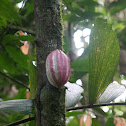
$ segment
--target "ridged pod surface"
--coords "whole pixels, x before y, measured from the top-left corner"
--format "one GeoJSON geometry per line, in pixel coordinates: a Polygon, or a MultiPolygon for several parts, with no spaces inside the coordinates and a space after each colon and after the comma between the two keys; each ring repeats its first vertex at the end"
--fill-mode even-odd
{"type": "Polygon", "coordinates": [[[56,87],[59,88],[61,88],[68,80],[70,76],[71,72],[70,65],[70,61],[66,54],[60,50],[57,49],[55,50],[48,55],[46,61],[46,74],[48,79],[50,83],[51,84],[56,87]]]}

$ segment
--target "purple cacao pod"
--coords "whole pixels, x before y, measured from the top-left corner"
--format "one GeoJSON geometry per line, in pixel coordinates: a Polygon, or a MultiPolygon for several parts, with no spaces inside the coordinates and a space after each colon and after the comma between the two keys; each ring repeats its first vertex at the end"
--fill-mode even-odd
{"type": "Polygon", "coordinates": [[[60,50],[57,49],[55,50],[49,54],[46,60],[46,74],[48,79],[50,83],[51,84],[56,87],[59,88],[61,88],[68,80],[70,76],[71,72],[70,65],[70,61],[66,54],[60,50]]]}

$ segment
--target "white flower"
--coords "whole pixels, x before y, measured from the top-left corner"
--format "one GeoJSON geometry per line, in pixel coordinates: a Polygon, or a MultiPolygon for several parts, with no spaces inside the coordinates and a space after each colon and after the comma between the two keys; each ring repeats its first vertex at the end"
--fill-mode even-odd
{"type": "Polygon", "coordinates": [[[97,101],[97,103],[109,103],[115,99],[119,96],[126,90],[124,86],[119,84],[118,83],[114,81],[113,83],[109,84],[105,91],[104,91],[102,95],[100,95],[97,101]]]}
{"type": "Polygon", "coordinates": [[[81,94],[84,90],[81,86],[78,85],[73,83],[68,82],[64,85],[68,88],[66,91],[65,99],[66,105],[66,107],[71,107],[76,105],[83,97],[81,94]]]}

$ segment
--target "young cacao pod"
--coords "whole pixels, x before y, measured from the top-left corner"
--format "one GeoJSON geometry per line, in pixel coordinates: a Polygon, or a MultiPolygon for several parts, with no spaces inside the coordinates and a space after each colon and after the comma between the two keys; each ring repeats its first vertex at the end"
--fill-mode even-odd
{"type": "Polygon", "coordinates": [[[48,79],[50,83],[51,84],[56,87],[59,88],[61,88],[68,80],[70,76],[71,71],[70,66],[70,61],[66,54],[60,50],[57,49],[55,50],[48,55],[46,61],[46,74],[48,79]]]}

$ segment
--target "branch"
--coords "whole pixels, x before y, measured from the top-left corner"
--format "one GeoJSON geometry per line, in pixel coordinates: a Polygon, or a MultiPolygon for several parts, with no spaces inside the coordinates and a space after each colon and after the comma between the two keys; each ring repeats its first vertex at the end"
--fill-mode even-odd
{"type": "Polygon", "coordinates": [[[29,30],[26,28],[18,26],[11,25],[7,25],[8,28],[17,30],[21,30],[28,33],[29,34],[33,35],[34,37],[36,33],[34,32],[36,31],[30,30],[29,30]]]}
{"type": "Polygon", "coordinates": [[[126,102],[122,103],[112,103],[100,104],[86,105],[78,107],[72,107],[65,110],[67,111],[76,110],[81,109],[92,108],[104,106],[109,106],[122,105],[126,105],[126,102]]]}
{"type": "Polygon", "coordinates": [[[1,74],[6,77],[15,82],[21,85],[30,90],[30,88],[24,83],[8,75],[0,71],[0,75],[1,74]]]}
{"type": "Polygon", "coordinates": [[[31,117],[21,120],[18,121],[7,125],[5,126],[15,126],[29,121],[35,120],[35,117],[31,117]]]}

